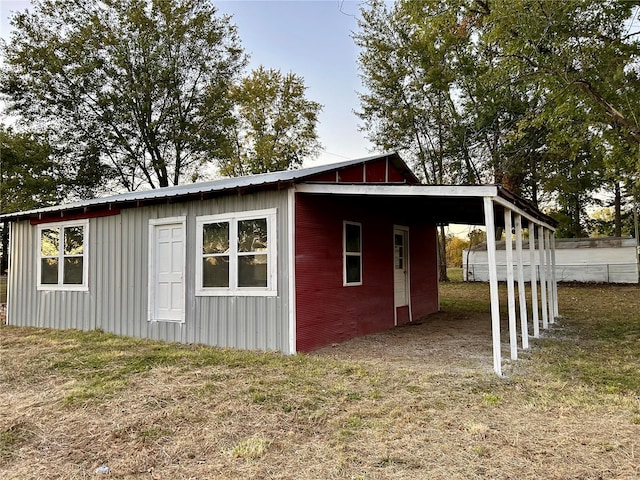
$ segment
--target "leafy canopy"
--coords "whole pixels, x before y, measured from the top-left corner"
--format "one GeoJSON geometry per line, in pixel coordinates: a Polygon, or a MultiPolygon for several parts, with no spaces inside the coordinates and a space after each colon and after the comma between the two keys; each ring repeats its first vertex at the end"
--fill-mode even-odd
{"type": "Polygon", "coordinates": [[[0,214],[32,209],[57,203],[64,195],[66,189],[73,180],[62,176],[61,167],[54,159],[50,146],[42,139],[32,134],[17,133],[10,129],[0,127],[0,214]]]}
{"type": "Polygon", "coordinates": [[[226,133],[233,120],[228,92],[244,66],[245,58],[235,30],[228,17],[218,17],[214,6],[207,0],[35,0],[33,13],[26,12],[15,15],[12,20],[14,30],[4,50],[4,66],[1,73],[1,91],[11,110],[40,131],[48,132],[51,143],[65,148],[70,158],[81,163],[87,157],[97,158],[111,168],[113,176],[121,187],[132,191],[142,185],[154,188],[199,178],[204,166],[228,154],[229,144],[226,133]]]}
{"type": "Polygon", "coordinates": [[[598,189],[619,186],[630,190],[639,173],[640,104],[633,100],[640,96],[640,31],[634,23],[640,2],[617,0],[575,0],[564,2],[549,0],[446,0],[400,1],[393,4],[375,0],[363,7],[360,31],[353,37],[361,49],[359,64],[367,92],[361,95],[361,120],[370,140],[379,147],[401,150],[430,183],[458,183],[497,182],[537,203],[551,203],[575,224],[566,227],[574,235],[584,234],[586,210],[598,189]]]}
{"type": "Polygon", "coordinates": [[[293,73],[283,74],[279,71],[260,67],[232,88],[231,97],[235,105],[235,121],[234,128],[230,136],[232,140],[232,152],[229,158],[221,161],[221,173],[231,176],[270,172],[300,167],[304,159],[316,154],[320,146],[317,139],[316,124],[322,107],[319,103],[306,99],[304,80],[293,73]]]}

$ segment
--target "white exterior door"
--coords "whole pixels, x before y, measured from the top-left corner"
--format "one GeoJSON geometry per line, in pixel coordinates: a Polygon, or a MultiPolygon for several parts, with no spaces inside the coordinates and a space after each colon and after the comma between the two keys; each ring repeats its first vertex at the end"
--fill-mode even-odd
{"type": "Polygon", "coordinates": [[[175,219],[163,219],[150,222],[150,242],[151,246],[150,257],[150,302],[149,306],[150,320],[155,321],[166,321],[183,322],[185,317],[185,290],[184,286],[185,268],[185,227],[184,220],[175,222],[175,219]]]}
{"type": "Polygon", "coordinates": [[[396,308],[409,305],[409,275],[408,252],[408,229],[397,227],[394,230],[394,303],[396,308]]]}

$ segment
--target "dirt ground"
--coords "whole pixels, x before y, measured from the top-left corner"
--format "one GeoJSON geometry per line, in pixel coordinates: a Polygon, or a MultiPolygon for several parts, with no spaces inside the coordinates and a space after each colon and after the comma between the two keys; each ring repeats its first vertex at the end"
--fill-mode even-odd
{"type": "MultiPolygon", "coordinates": [[[[491,327],[491,317],[489,313],[462,312],[442,312],[421,319],[411,324],[326,347],[313,352],[314,355],[328,356],[340,360],[350,360],[388,367],[415,369],[432,373],[475,373],[493,371],[491,327]]],[[[507,328],[503,324],[503,338],[507,328]]]]}

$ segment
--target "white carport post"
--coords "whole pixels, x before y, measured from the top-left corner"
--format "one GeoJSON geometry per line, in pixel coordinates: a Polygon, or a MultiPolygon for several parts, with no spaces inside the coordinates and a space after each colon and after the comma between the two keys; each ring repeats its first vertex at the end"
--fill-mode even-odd
{"type": "Polygon", "coordinates": [[[531,302],[533,317],[533,326],[534,338],[539,338],[540,332],[539,319],[538,302],[537,275],[535,265],[535,243],[536,227],[534,221],[529,221],[528,225],[529,237],[530,274],[531,278],[531,302]]]}
{"type": "Polygon", "coordinates": [[[554,319],[559,316],[558,297],[557,289],[556,266],[555,238],[555,232],[551,232],[551,259],[552,273],[553,295],[553,301],[554,319]]]}
{"type": "Polygon", "coordinates": [[[511,210],[505,207],[504,211],[505,235],[505,242],[507,278],[508,306],[508,320],[510,343],[511,360],[517,360],[518,356],[517,345],[517,327],[515,305],[514,275],[513,270],[513,258],[512,235],[512,214],[511,210]]]}
{"type": "Polygon", "coordinates": [[[492,325],[493,361],[494,371],[498,376],[502,376],[501,359],[500,318],[499,299],[496,259],[495,222],[494,207],[492,197],[483,197],[487,244],[491,306],[492,325]]]}
{"type": "Polygon", "coordinates": [[[552,324],[555,322],[554,309],[554,302],[553,295],[554,291],[552,279],[551,252],[550,244],[551,242],[551,235],[549,230],[545,229],[544,235],[545,237],[545,246],[546,268],[547,292],[547,296],[548,302],[547,306],[548,310],[548,315],[549,323],[552,324]]]}
{"type": "Polygon", "coordinates": [[[538,237],[539,245],[538,247],[540,264],[539,269],[540,278],[541,296],[542,323],[543,329],[548,329],[548,313],[547,290],[546,273],[545,250],[545,240],[544,242],[545,234],[544,235],[545,229],[541,224],[538,228],[538,237]]]}
{"type": "Polygon", "coordinates": [[[515,213],[516,252],[516,257],[518,281],[518,288],[521,326],[522,344],[523,349],[529,349],[528,330],[528,317],[526,299],[524,278],[523,257],[522,232],[522,218],[519,213],[515,213]]]}

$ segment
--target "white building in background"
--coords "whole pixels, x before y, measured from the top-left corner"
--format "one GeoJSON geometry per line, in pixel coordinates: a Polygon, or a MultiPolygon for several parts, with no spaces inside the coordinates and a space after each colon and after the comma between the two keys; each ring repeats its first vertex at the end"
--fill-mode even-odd
{"type": "MultiPolygon", "coordinates": [[[[561,282],[629,283],[639,283],[639,268],[636,250],[636,241],[633,237],[623,238],[607,238],[567,239],[555,239],[556,259],[556,281],[561,282]]],[[[464,250],[462,259],[464,280],[468,281],[489,282],[488,254],[485,242],[471,248],[471,252],[464,250]]],[[[505,242],[497,242],[496,258],[498,278],[501,282],[506,280],[506,265],[505,242]]],[[[523,255],[524,271],[525,278],[530,278],[530,254],[523,255]]],[[[537,252],[534,256],[537,275],[539,279],[539,256],[537,252]]],[[[528,251],[528,243],[524,242],[523,249],[528,251]]]]}

